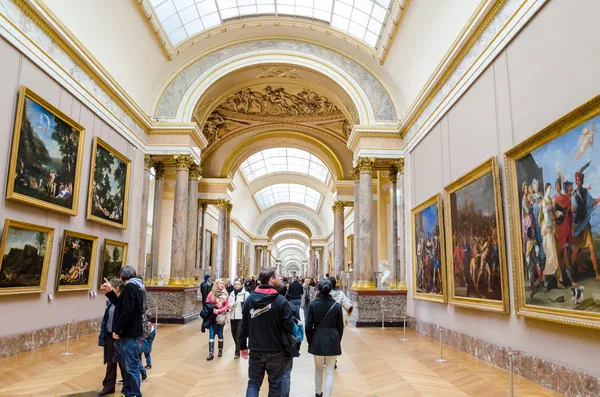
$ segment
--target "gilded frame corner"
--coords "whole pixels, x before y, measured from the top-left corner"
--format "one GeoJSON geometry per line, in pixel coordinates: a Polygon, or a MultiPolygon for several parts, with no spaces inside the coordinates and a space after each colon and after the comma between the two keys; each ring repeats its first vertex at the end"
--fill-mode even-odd
{"type": "Polygon", "coordinates": [[[498,244],[498,255],[502,298],[501,302],[490,299],[455,296],[455,289],[453,269],[454,265],[452,238],[446,240],[446,256],[447,256],[449,303],[455,306],[507,314],[510,314],[510,300],[508,284],[508,278],[504,231],[503,203],[502,199],[499,166],[495,155],[482,163],[445,187],[445,204],[444,208],[446,236],[453,236],[451,198],[452,194],[489,173],[492,173],[494,192],[494,203],[498,244]]]}
{"type": "Polygon", "coordinates": [[[124,230],[127,229],[128,222],[129,196],[131,165],[131,160],[123,155],[99,137],[95,135],[94,139],[91,157],[90,178],[88,188],[87,213],[87,219],[94,222],[124,230]],[[92,194],[94,178],[94,173],[96,165],[96,154],[98,145],[125,163],[127,167],[125,186],[123,212],[123,224],[105,219],[92,214],[92,194]]]}
{"type": "Polygon", "coordinates": [[[52,254],[52,247],[55,229],[48,227],[36,225],[10,219],[6,218],[4,223],[4,227],[0,244],[0,271],[2,268],[5,246],[7,240],[9,227],[16,227],[28,230],[47,233],[48,235],[45,246],[45,250],[46,254],[43,263],[39,286],[29,287],[18,287],[0,288],[0,295],[24,294],[29,293],[42,293],[46,291],[47,281],[48,276],[50,259],[52,254]]]}
{"type": "Polygon", "coordinates": [[[95,266],[98,244],[98,237],[68,230],[65,229],[61,245],[61,250],[58,257],[57,270],[57,274],[55,284],[55,288],[56,292],[72,291],[89,290],[93,288],[95,266]],[[67,237],[75,237],[93,241],[90,260],[90,267],[88,281],[87,285],[65,286],[59,286],[63,258],[67,237]]]}
{"type": "Polygon", "coordinates": [[[412,260],[413,264],[412,277],[412,295],[414,299],[447,304],[448,300],[448,288],[445,252],[445,243],[444,232],[445,234],[443,211],[443,202],[441,193],[437,193],[411,210],[412,260]],[[435,204],[438,206],[438,222],[440,226],[440,251],[442,286],[442,294],[425,293],[417,292],[416,283],[417,260],[416,243],[416,225],[415,218],[421,211],[435,204]]]}
{"type": "Polygon", "coordinates": [[[6,195],[7,199],[31,205],[40,208],[72,216],[76,216],[78,212],[79,193],[83,155],[83,150],[85,143],[85,128],[76,122],[64,113],[24,85],[20,86],[11,150],[6,195]],[[25,100],[27,97],[45,108],[55,116],[79,132],[79,145],[77,153],[77,157],[73,190],[73,204],[71,209],[67,208],[16,192],[15,191],[15,181],[18,152],[25,107],[25,100]]]}
{"type": "Polygon", "coordinates": [[[108,244],[123,247],[123,255],[122,262],[125,267],[127,258],[128,250],[128,244],[129,243],[110,239],[105,239],[103,245],[100,260],[99,266],[100,270],[98,280],[98,289],[102,289],[103,279],[104,263],[104,259],[106,248],[108,244]]]}
{"type": "Polygon", "coordinates": [[[591,119],[600,115],[600,95],[598,95],[541,130],[506,152],[504,156],[505,175],[507,188],[508,210],[510,229],[510,237],[513,285],[515,300],[515,312],[518,316],[540,320],[588,328],[600,329],[600,313],[588,312],[580,312],[573,310],[543,307],[526,303],[524,274],[521,270],[523,266],[523,249],[520,243],[522,239],[519,200],[520,195],[517,180],[516,162],[528,154],[557,138],[567,133],[579,125],[591,119]]]}

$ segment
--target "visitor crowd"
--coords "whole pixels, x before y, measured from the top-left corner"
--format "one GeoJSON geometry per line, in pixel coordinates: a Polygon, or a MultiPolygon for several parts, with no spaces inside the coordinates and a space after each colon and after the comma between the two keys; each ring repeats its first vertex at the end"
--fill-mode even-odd
{"type": "MultiPolygon", "coordinates": [[[[209,330],[208,361],[214,360],[215,336],[218,342],[217,357],[222,357],[224,348],[224,326],[229,322],[235,346],[234,359],[243,358],[249,360],[247,397],[258,397],[266,373],[268,377],[269,397],[288,397],[290,393],[293,359],[300,356],[300,347],[305,338],[308,345],[308,352],[313,355],[315,366],[315,397],[331,396],[337,359],[342,354],[341,342],[345,326],[352,311],[352,303],[338,287],[335,277],[326,277],[321,280],[294,277],[290,280],[280,275],[275,267],[262,268],[258,277],[238,278],[231,284],[229,280],[219,279],[212,281],[209,275],[205,275],[204,280],[200,285],[202,300],[202,332],[209,330]]],[[[104,280],[103,288],[108,299],[99,336],[99,345],[103,347],[106,372],[100,397],[115,393],[118,366],[123,379],[120,397],[142,397],[140,382],[147,380],[147,370],[152,368],[151,354],[153,341],[156,334],[155,328],[147,318],[146,291],[141,278],[132,266],[125,266],[121,271],[121,279],[104,280]],[[142,353],[146,360],[146,366],[142,362],[142,353]]]]}

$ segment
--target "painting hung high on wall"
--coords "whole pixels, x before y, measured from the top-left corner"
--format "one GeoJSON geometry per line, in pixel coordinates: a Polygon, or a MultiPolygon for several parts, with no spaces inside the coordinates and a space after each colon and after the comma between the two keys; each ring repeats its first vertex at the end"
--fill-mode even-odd
{"type": "Polygon", "coordinates": [[[11,155],[7,188],[7,198],[69,215],[77,215],[78,198],[83,146],[84,128],[46,101],[22,85],[20,92],[11,155]]]}
{"type": "Polygon", "coordinates": [[[94,140],[90,182],[89,188],[87,216],[90,220],[111,226],[123,229],[127,228],[130,161],[101,139],[95,136],[94,140]]]}
{"type": "Polygon", "coordinates": [[[447,299],[446,267],[445,263],[442,208],[442,194],[437,194],[413,209],[411,213],[412,221],[412,231],[413,281],[413,298],[418,299],[446,303],[447,299]]]}
{"type": "Polygon", "coordinates": [[[123,242],[107,239],[105,239],[100,263],[101,269],[100,275],[98,283],[100,288],[104,279],[110,280],[114,278],[120,279],[120,269],[126,264],[128,244],[123,242]]]}
{"type": "Polygon", "coordinates": [[[506,263],[504,248],[504,238],[502,206],[499,178],[499,170],[496,158],[492,157],[445,188],[445,219],[447,242],[446,250],[449,270],[449,302],[457,306],[509,313],[509,302],[506,263]]]}
{"type": "Polygon", "coordinates": [[[24,293],[39,293],[45,291],[49,264],[54,233],[54,229],[13,220],[5,219],[0,250],[2,254],[0,261],[0,295],[24,293]]]}
{"type": "Polygon", "coordinates": [[[66,230],[64,234],[58,265],[56,284],[57,291],[66,291],[91,289],[93,281],[98,237],[66,230]]]}
{"type": "Polygon", "coordinates": [[[600,255],[600,146],[596,141],[596,133],[600,126],[600,95],[505,153],[510,196],[510,215],[512,234],[513,271],[515,280],[517,314],[553,321],[596,328],[600,328],[600,268],[597,261],[600,255]]]}

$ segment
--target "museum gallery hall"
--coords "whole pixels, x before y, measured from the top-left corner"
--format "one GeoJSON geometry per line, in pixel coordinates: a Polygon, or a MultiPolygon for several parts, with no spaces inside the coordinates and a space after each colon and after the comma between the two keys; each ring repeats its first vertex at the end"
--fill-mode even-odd
{"type": "Polygon", "coordinates": [[[600,134],[600,42],[597,31],[600,1],[585,0],[0,0],[0,365],[0,397],[99,396],[191,397],[196,396],[412,396],[417,397],[600,396],[600,134]]]}

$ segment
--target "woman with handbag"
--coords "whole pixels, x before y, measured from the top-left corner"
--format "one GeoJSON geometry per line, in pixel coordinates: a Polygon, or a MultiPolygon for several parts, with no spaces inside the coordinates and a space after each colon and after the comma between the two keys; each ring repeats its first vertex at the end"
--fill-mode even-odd
{"type": "Polygon", "coordinates": [[[239,332],[240,333],[242,318],[242,311],[244,302],[249,295],[249,293],[243,286],[242,279],[236,279],[234,282],[234,288],[229,295],[229,304],[231,312],[230,321],[232,336],[235,342],[235,350],[234,359],[239,359],[240,357],[239,332]]]}
{"type": "Polygon", "coordinates": [[[208,362],[214,358],[214,342],[215,334],[218,338],[218,357],[222,357],[223,346],[224,342],[223,330],[227,319],[225,314],[229,309],[229,301],[227,292],[225,288],[225,285],[222,279],[217,279],[213,285],[213,289],[208,296],[206,302],[216,306],[213,310],[215,317],[209,328],[209,354],[207,358],[208,362]]]}
{"type": "Polygon", "coordinates": [[[341,306],[336,302],[330,294],[332,289],[331,283],[328,279],[320,280],[317,286],[319,293],[313,302],[309,305],[306,323],[306,335],[309,346],[308,352],[314,355],[315,369],[315,397],[330,397],[333,389],[334,373],[334,368],[337,357],[342,354],[341,349],[341,341],[344,329],[344,320],[341,306]],[[325,372],[325,383],[323,388],[323,372],[325,372]]]}

